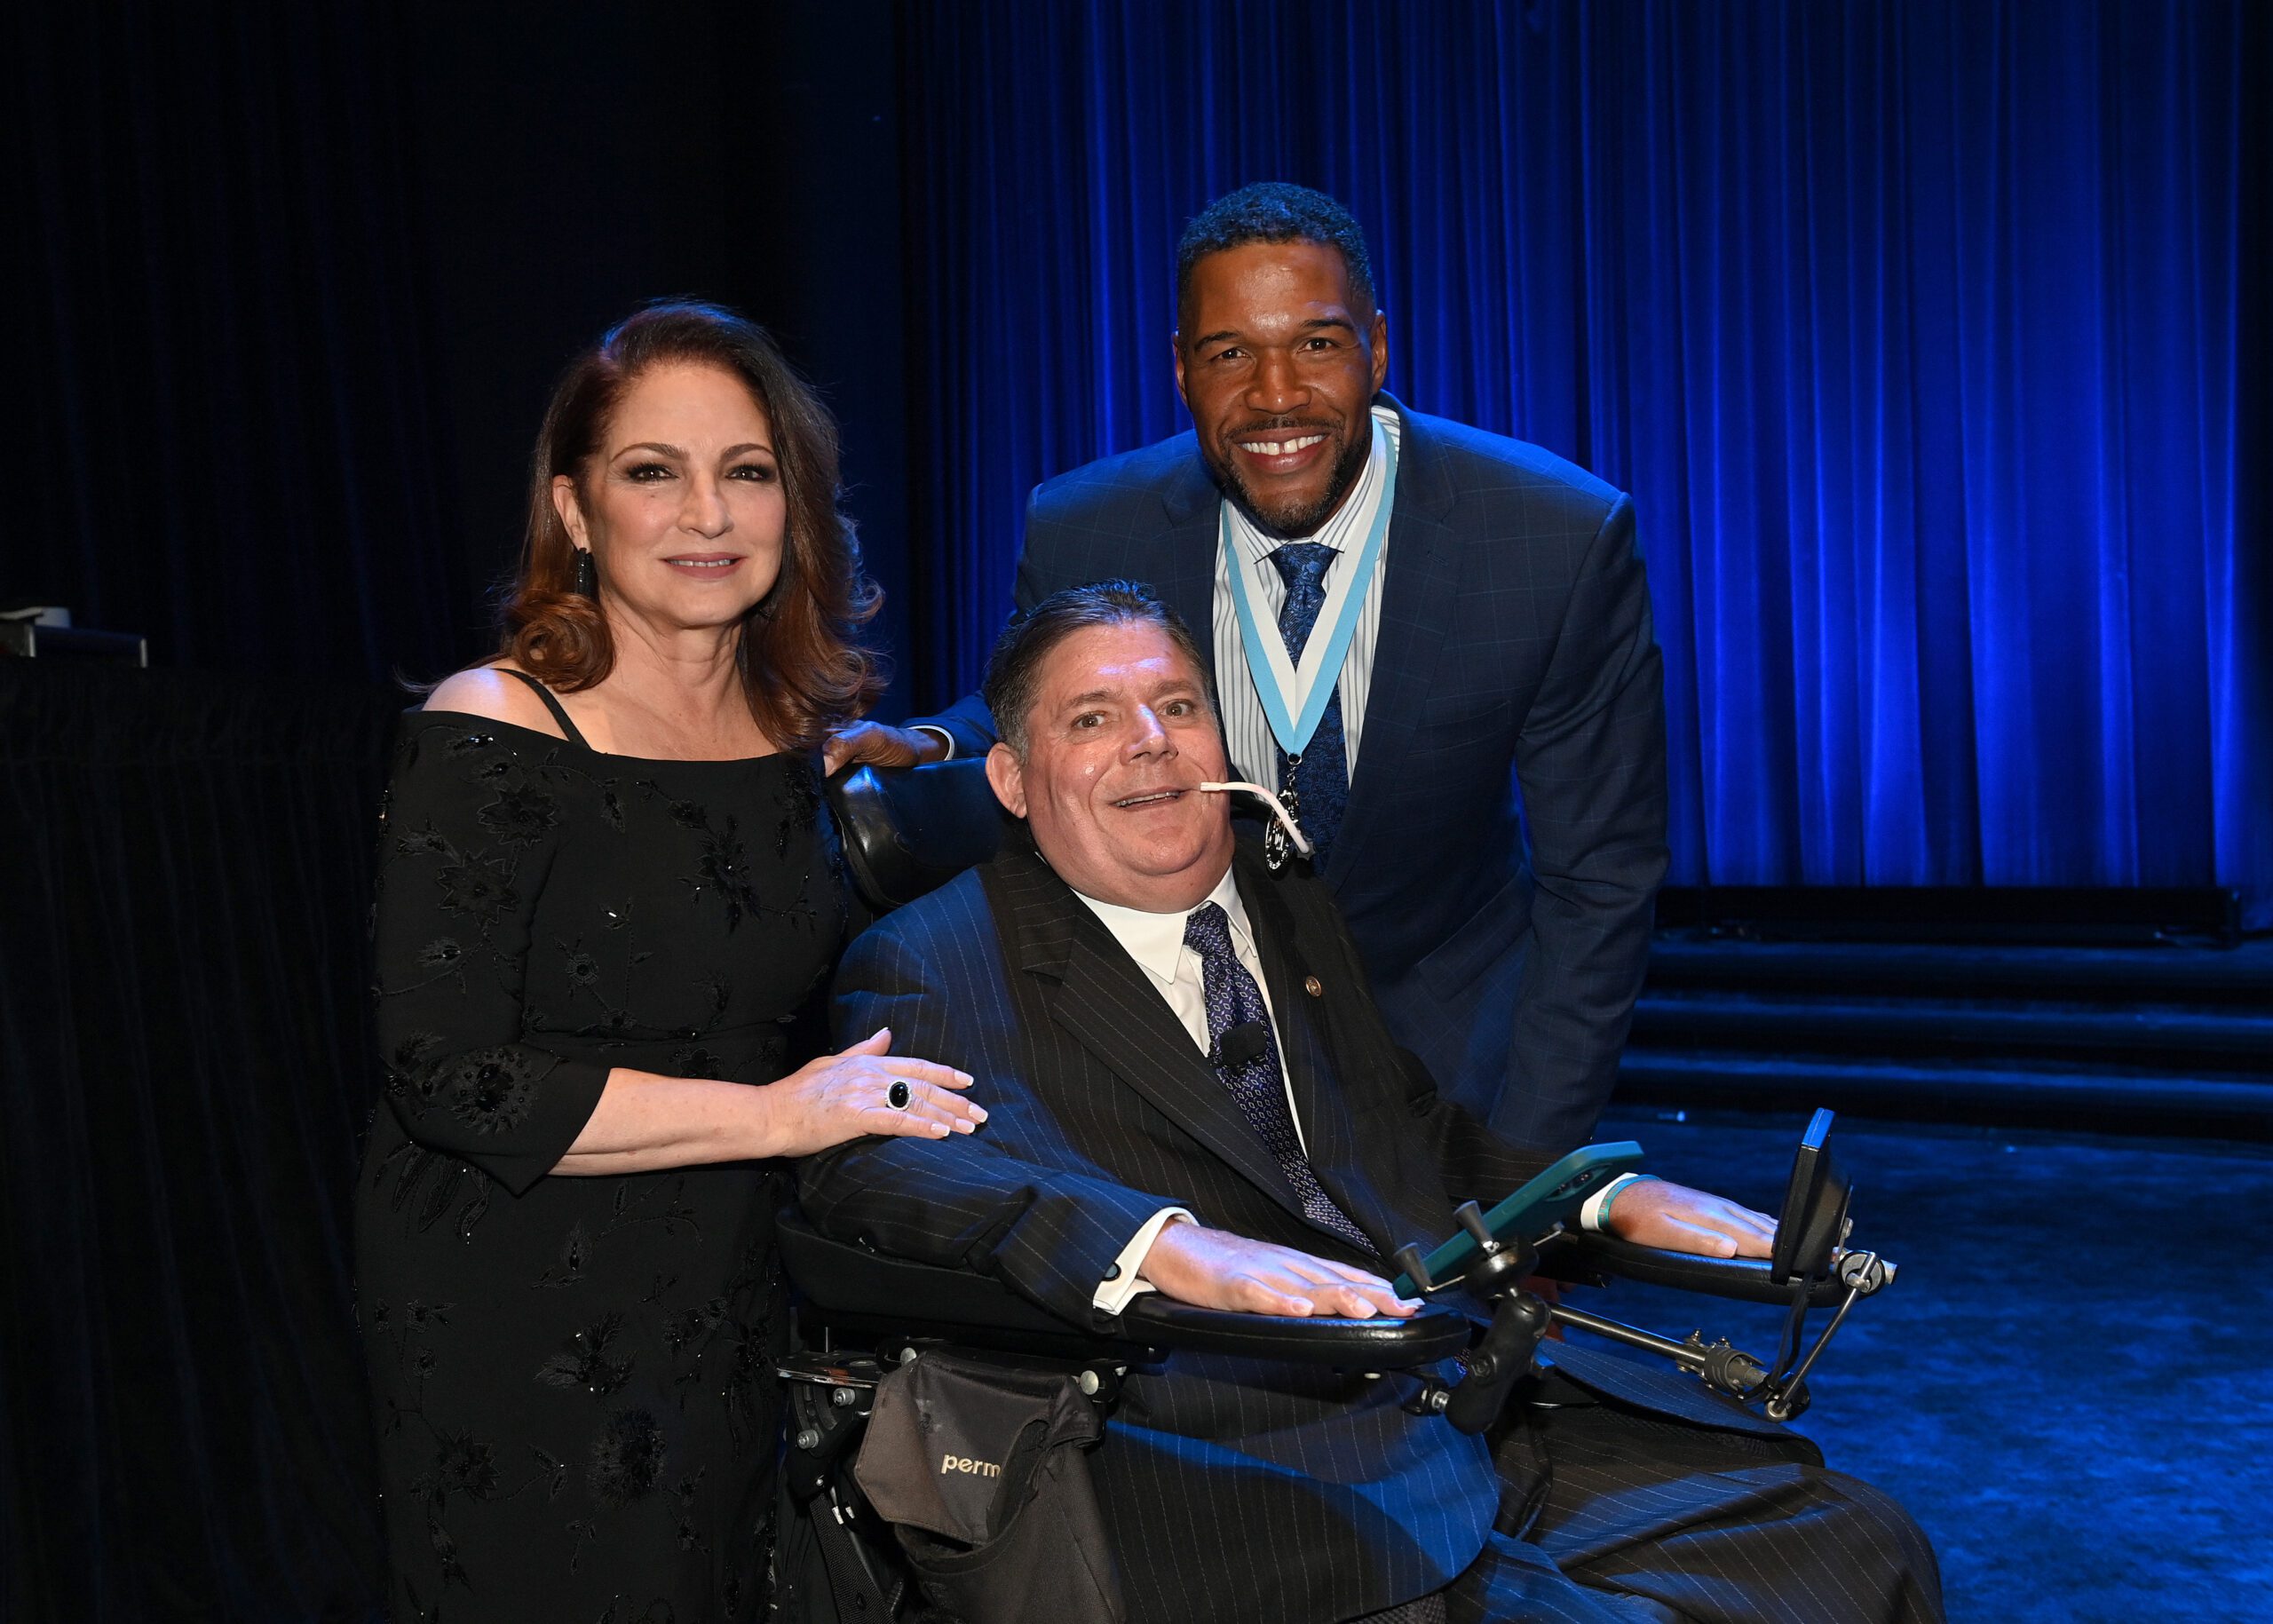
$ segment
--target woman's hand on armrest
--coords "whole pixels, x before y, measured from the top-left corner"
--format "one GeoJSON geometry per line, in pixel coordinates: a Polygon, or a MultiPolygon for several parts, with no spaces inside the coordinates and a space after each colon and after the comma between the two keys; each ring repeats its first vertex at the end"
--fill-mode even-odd
{"type": "Polygon", "coordinates": [[[886,1135],[940,1138],[972,1131],[987,1118],[985,1109],[963,1096],[973,1079],[951,1066],[891,1054],[888,1027],[835,1055],[823,1056],[769,1085],[752,1087],[724,1081],[673,1078],[619,1067],[612,1071],[597,1108],[554,1173],[569,1175],[610,1175],[729,1161],[805,1156],[862,1137],[886,1135]],[[894,1085],[905,1084],[906,1107],[891,1105],[894,1085]]]}

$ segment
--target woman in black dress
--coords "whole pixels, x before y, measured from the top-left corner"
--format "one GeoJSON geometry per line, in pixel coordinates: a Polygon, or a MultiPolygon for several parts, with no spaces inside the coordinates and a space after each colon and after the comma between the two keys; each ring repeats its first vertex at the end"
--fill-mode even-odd
{"type": "Polygon", "coordinates": [[[611,333],[563,379],[540,434],[526,546],[498,658],[442,683],[403,729],[388,801],[374,924],[378,1025],[388,1096],[373,1125],[357,1200],[359,1306],[376,1400],[397,1620],[676,1621],[750,1619],[762,1606],[779,1404],[773,1371],[781,1298],[772,1232],[783,1160],[870,1133],[966,1133],[982,1118],[961,1072],[889,1053],[889,1034],[799,1066],[793,1025],[824,984],[844,936],[846,902],[812,747],[872,699],[877,678],[850,635],[874,606],[836,498],[834,425],[760,331],[724,310],[685,305],[650,308],[611,333]]]}

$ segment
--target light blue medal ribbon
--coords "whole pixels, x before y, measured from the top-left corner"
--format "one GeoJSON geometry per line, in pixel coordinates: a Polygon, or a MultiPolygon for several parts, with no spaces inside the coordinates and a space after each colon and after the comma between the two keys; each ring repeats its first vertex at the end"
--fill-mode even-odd
{"type": "Polygon", "coordinates": [[[1301,685],[1300,669],[1288,657],[1275,624],[1266,625],[1257,615],[1247,578],[1249,563],[1232,534],[1228,502],[1219,521],[1219,544],[1224,548],[1248,668],[1266,718],[1280,747],[1290,757],[1298,757],[1314,734],[1333,693],[1380,557],[1394,502],[1398,464],[1397,443],[1369,419],[1369,425],[1384,453],[1383,485],[1372,523],[1357,555],[1346,589],[1329,628],[1313,627],[1300,665],[1311,667],[1307,689],[1301,685]]]}

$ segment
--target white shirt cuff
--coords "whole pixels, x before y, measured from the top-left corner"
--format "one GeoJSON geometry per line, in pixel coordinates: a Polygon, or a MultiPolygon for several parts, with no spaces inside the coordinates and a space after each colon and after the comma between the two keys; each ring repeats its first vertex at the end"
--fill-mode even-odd
{"type": "Polygon", "coordinates": [[[953,735],[945,728],[925,724],[912,724],[909,731],[923,732],[939,739],[946,747],[946,754],[941,760],[952,760],[955,758],[955,741],[953,735]]]}
{"type": "Polygon", "coordinates": [[[1579,1215],[1580,1229],[1599,1233],[1604,1230],[1604,1216],[1618,1193],[1632,1184],[1656,1176],[1649,1174],[1628,1172],[1617,1176],[1594,1193],[1582,1205],[1579,1215]]]}
{"type": "Polygon", "coordinates": [[[1192,1213],[1178,1207],[1161,1209],[1144,1224],[1118,1256],[1105,1280],[1101,1282],[1093,1298],[1093,1306],[1102,1312],[1118,1315],[1138,1295],[1155,1288],[1137,1278],[1137,1271],[1165,1224],[1178,1219],[1197,1222],[1192,1213]]]}

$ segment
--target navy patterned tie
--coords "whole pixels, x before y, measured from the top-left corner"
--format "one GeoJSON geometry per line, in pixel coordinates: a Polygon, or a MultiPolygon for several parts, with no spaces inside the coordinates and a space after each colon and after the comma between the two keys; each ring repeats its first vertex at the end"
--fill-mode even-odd
{"type": "MultiPolygon", "coordinates": [[[[1349,781],[1343,716],[1337,671],[1319,674],[1332,687],[1324,712],[1290,777],[1297,799],[1296,819],[1316,850],[1313,867],[1323,872],[1346,804],[1349,781]]],[[[1297,665],[1325,601],[1324,575],[1341,554],[1334,549],[1320,543],[1289,543],[1269,554],[1288,592],[1277,624],[1290,661],[1297,665]]],[[[1289,782],[1288,757],[1282,747],[1279,761],[1280,785],[1289,782]]]]}
{"type": "Polygon", "coordinates": [[[1272,1154],[1301,1202],[1304,1215],[1370,1255],[1376,1249],[1364,1233],[1322,1188],[1303,1149],[1287,1102],[1275,1034],[1260,987],[1234,954],[1227,915],[1219,905],[1208,901],[1188,917],[1184,943],[1200,956],[1208,1025],[1210,1059],[1251,1128],[1272,1154]],[[1259,1051],[1249,1046],[1246,1056],[1224,1064],[1224,1034],[1232,1028],[1251,1024],[1260,1026],[1263,1040],[1259,1051]]]}

